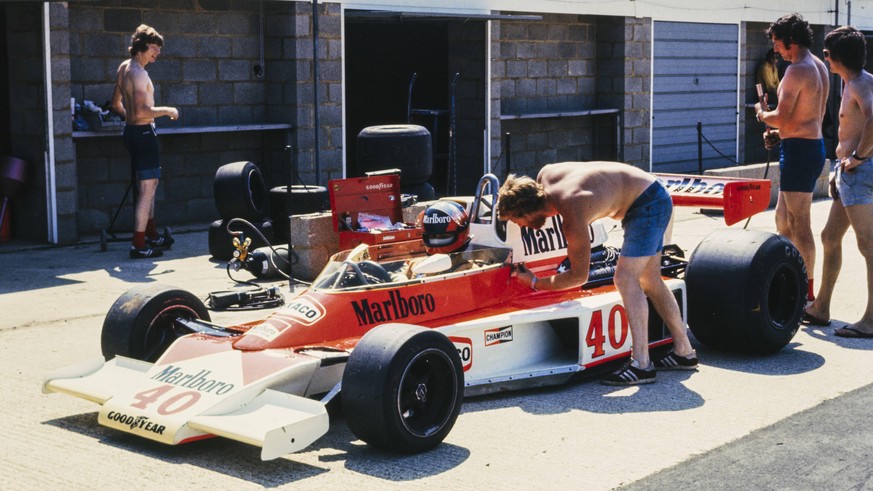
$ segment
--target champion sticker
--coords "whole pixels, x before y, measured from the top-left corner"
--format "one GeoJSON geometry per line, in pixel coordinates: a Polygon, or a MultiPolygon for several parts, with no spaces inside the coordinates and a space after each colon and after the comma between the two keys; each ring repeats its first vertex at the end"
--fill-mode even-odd
{"type": "Polygon", "coordinates": [[[485,346],[489,346],[502,343],[513,341],[513,335],[512,326],[503,327],[484,331],[485,340],[484,341],[485,346]]]}

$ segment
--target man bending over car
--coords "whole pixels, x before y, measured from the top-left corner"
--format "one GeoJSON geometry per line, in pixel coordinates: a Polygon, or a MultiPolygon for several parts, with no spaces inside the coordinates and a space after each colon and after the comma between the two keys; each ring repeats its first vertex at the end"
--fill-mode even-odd
{"type": "Polygon", "coordinates": [[[633,166],[617,162],[565,162],[543,166],[535,181],[527,176],[509,175],[499,191],[498,212],[501,218],[512,221],[522,227],[541,228],[548,217],[560,214],[568,245],[569,271],[538,279],[530,270],[523,269],[518,273],[519,280],[536,290],[561,290],[582,286],[588,279],[591,248],[588,227],[595,220],[606,217],[621,221],[624,232],[624,240],[615,273],[614,281],[628,316],[632,340],[632,357],[624,366],[601,380],[605,385],[635,385],[655,382],[655,369],[696,370],[698,362],[695,351],[691,346],[677,301],[661,276],[660,259],[664,235],[672,214],[672,201],[666,189],[654,176],[633,166]],[[648,297],[673,336],[674,348],[664,356],[655,360],[650,359],[648,348],[648,297]]]}

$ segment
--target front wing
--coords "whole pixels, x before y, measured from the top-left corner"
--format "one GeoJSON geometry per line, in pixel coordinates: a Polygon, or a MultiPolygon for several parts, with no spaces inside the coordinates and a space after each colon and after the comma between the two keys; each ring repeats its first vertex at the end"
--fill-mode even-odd
{"type": "MultiPolygon", "coordinates": [[[[100,359],[91,360],[49,373],[44,383],[43,392],[61,392],[101,404],[97,421],[102,425],[168,444],[178,444],[215,435],[261,447],[261,459],[268,460],[301,450],[325,434],[330,424],[324,404],[315,400],[267,388],[274,380],[311,375],[314,367],[299,364],[238,390],[230,390],[220,396],[203,393],[190,382],[188,387],[153,381],[156,368],[153,364],[123,357],[117,357],[105,363],[100,359]]],[[[209,361],[205,360],[203,366],[209,366],[209,361]]]]}

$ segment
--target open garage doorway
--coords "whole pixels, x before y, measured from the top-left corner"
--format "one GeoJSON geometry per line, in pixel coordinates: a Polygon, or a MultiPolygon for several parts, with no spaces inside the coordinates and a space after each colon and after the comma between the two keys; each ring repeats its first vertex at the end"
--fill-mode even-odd
{"type": "MultiPolygon", "coordinates": [[[[484,157],[484,132],[486,121],[485,21],[469,21],[426,17],[411,19],[388,13],[381,16],[347,10],[345,24],[345,88],[347,177],[363,176],[363,165],[359,165],[357,138],[361,130],[371,126],[412,123],[423,126],[431,132],[433,144],[433,170],[429,182],[437,196],[458,193],[470,194],[482,172],[484,157]],[[432,109],[434,114],[408,114],[410,105],[413,109],[432,109]],[[415,78],[410,97],[410,83],[414,74],[415,78]],[[453,117],[455,131],[450,137],[453,117]]],[[[416,192],[405,188],[404,192],[416,192]]]]}

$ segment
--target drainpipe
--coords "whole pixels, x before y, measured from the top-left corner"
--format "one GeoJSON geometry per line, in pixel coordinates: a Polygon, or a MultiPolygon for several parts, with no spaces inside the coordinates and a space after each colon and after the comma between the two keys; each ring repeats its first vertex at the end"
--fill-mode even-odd
{"type": "Polygon", "coordinates": [[[50,3],[45,1],[43,11],[43,41],[44,55],[43,53],[46,114],[46,135],[47,149],[44,153],[46,176],[47,237],[50,243],[55,244],[59,243],[57,220],[57,191],[55,161],[53,103],[51,60],[50,23],[50,3]]]}
{"type": "Polygon", "coordinates": [[[312,0],[313,49],[313,110],[314,116],[313,120],[314,124],[314,148],[315,180],[316,185],[320,184],[320,153],[319,149],[320,145],[319,140],[320,127],[319,116],[319,93],[318,89],[319,73],[319,62],[318,45],[319,27],[318,0],[312,0]]]}

